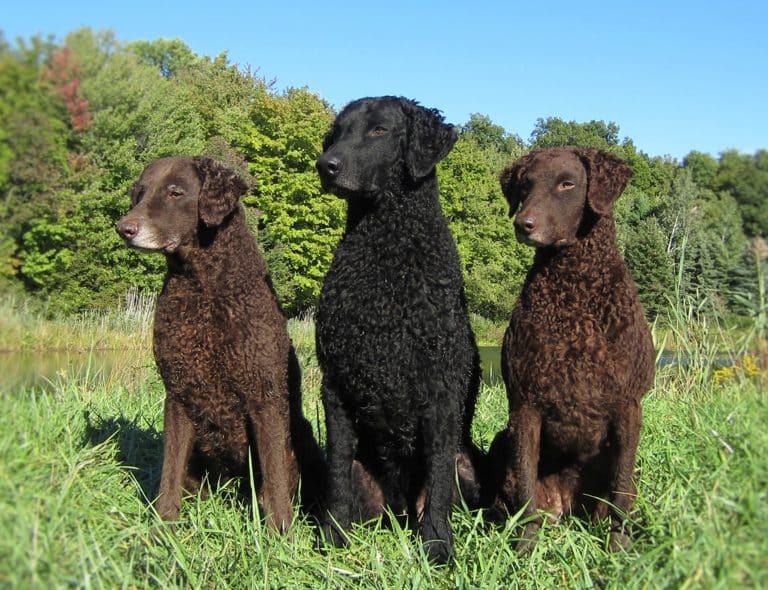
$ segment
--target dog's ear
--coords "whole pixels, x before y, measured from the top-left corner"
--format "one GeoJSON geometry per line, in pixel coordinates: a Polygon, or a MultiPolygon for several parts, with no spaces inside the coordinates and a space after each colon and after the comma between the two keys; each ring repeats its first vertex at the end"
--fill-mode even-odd
{"type": "Polygon", "coordinates": [[[239,197],[247,192],[247,184],[232,170],[211,158],[198,156],[193,158],[194,165],[202,183],[202,187],[200,191],[198,205],[199,217],[206,226],[212,227],[220,224],[224,219],[237,205],[239,197]]]}
{"type": "Polygon", "coordinates": [[[535,154],[531,153],[520,158],[504,169],[499,176],[502,192],[509,205],[509,216],[513,217],[517,211],[521,200],[520,193],[520,181],[525,170],[533,159],[535,154]]]}
{"type": "Polygon", "coordinates": [[[609,212],[614,201],[620,196],[633,174],[632,169],[620,158],[612,154],[595,149],[575,149],[586,170],[588,182],[587,195],[587,201],[591,209],[600,216],[609,212]]]}
{"type": "Polygon", "coordinates": [[[410,100],[402,100],[402,107],[408,121],[407,143],[405,158],[408,172],[413,180],[418,180],[426,176],[433,170],[437,163],[445,157],[452,148],[458,137],[457,133],[453,125],[446,124],[439,110],[425,108],[410,100]]]}

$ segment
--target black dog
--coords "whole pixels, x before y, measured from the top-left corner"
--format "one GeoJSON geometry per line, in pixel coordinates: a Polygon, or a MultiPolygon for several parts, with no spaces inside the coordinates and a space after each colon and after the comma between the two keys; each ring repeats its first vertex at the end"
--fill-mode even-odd
{"type": "Polygon", "coordinates": [[[356,517],[355,497],[360,487],[352,474],[365,473],[367,491],[377,487],[386,505],[420,523],[420,532],[431,559],[445,562],[453,552],[449,519],[457,461],[465,493],[474,494],[473,464],[478,451],[471,445],[469,432],[479,383],[479,356],[469,324],[458,253],[439,203],[435,166],[452,148],[457,135],[436,110],[425,109],[413,101],[395,97],[363,98],[348,105],[338,116],[324,142],[324,152],[316,163],[325,189],[349,201],[346,230],[324,282],[317,313],[317,353],[324,373],[323,396],[327,422],[329,473],[327,536],[337,545],[345,543],[344,531],[356,517]]]}

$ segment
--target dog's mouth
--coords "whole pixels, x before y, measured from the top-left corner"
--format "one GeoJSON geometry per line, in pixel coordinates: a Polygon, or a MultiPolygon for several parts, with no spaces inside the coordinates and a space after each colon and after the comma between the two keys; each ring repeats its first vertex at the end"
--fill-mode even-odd
{"type": "Polygon", "coordinates": [[[174,253],[178,248],[179,246],[178,242],[174,240],[171,240],[162,247],[161,250],[163,253],[170,254],[174,253]]]}
{"type": "Polygon", "coordinates": [[[541,247],[546,247],[554,244],[550,242],[546,242],[541,240],[537,238],[535,234],[529,234],[516,228],[515,232],[516,238],[518,242],[528,246],[536,248],[541,247]]]}
{"type": "Polygon", "coordinates": [[[338,183],[337,181],[331,180],[325,181],[324,179],[321,184],[323,191],[327,193],[332,194],[338,197],[346,200],[359,199],[372,199],[376,195],[376,191],[353,189],[338,183]]]}
{"type": "Polygon", "coordinates": [[[174,240],[170,240],[164,244],[160,245],[160,244],[149,243],[141,240],[137,235],[137,237],[129,239],[124,238],[126,245],[135,250],[146,253],[156,253],[173,254],[179,247],[178,241],[174,240]]]}
{"type": "Polygon", "coordinates": [[[523,231],[516,229],[515,234],[519,243],[535,248],[545,248],[549,247],[558,248],[567,247],[573,245],[576,240],[572,238],[548,239],[537,234],[527,234],[523,231]]]}

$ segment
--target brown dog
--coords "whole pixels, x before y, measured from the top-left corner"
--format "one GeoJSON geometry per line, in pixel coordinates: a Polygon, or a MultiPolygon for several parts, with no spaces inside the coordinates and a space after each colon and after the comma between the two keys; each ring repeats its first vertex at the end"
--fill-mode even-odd
{"type": "MultiPolygon", "coordinates": [[[[251,466],[257,478],[259,501],[271,526],[284,531],[292,523],[292,500],[298,484],[297,457],[311,469],[322,470],[322,457],[301,410],[299,369],[282,314],[257,245],[247,229],[239,197],[246,192],[246,185],[235,173],[207,157],[176,157],[159,159],[146,168],[132,190],[132,209],[117,223],[117,230],[130,247],[165,253],[169,269],[157,304],[154,329],[154,354],[166,388],[163,467],[156,509],[164,520],[178,518],[183,490],[196,492],[206,472],[212,481],[242,476],[247,483],[251,466]]],[[[305,492],[324,479],[321,471],[304,483],[305,492]]]]}
{"type": "Polygon", "coordinates": [[[504,338],[502,370],[507,387],[509,403],[509,427],[497,435],[491,450],[490,462],[502,500],[512,512],[525,508],[525,515],[533,518],[526,527],[520,549],[529,549],[541,520],[534,517],[538,508],[557,514],[576,512],[611,518],[610,547],[615,550],[630,544],[622,522],[633,504],[636,493],[633,476],[641,422],[641,399],[651,386],[654,374],[654,349],[634,283],[617,250],[612,206],[632,174],[622,160],[597,150],[560,148],[533,152],[502,171],[501,184],[515,222],[518,240],[536,248],[535,258],[504,338]]]}

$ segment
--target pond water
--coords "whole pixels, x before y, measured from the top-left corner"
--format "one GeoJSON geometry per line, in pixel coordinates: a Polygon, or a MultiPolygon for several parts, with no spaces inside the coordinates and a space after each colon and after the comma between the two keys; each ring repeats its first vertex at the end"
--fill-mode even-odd
{"type": "Polygon", "coordinates": [[[502,382],[501,365],[501,346],[478,346],[483,377],[483,381],[488,384],[493,384],[502,382]]]}
{"type": "MultiPolygon", "coordinates": [[[[502,381],[501,368],[501,346],[479,346],[480,359],[483,372],[483,379],[486,383],[491,384],[502,381]]],[[[657,358],[657,367],[676,365],[687,365],[689,363],[684,354],[678,353],[672,350],[663,350],[657,358]]],[[[735,360],[733,356],[723,352],[722,355],[714,359],[712,363],[717,366],[729,366],[734,364],[735,360]]]]}
{"type": "MultiPolygon", "coordinates": [[[[153,360],[140,351],[94,351],[85,353],[71,352],[10,352],[0,353],[0,393],[35,388],[51,391],[59,384],[82,383],[88,384],[107,383],[119,380],[124,381],[137,378],[136,373],[154,366],[153,360]]],[[[501,383],[501,346],[480,346],[479,350],[484,380],[487,384],[501,383]]],[[[658,365],[686,364],[674,352],[665,351],[659,356],[658,365]]],[[[721,366],[733,364],[733,360],[730,356],[724,355],[713,362],[721,366]]]]}
{"type": "Polygon", "coordinates": [[[81,384],[97,384],[128,379],[137,372],[145,369],[148,361],[140,351],[97,351],[85,352],[63,351],[48,351],[0,352],[0,394],[34,388],[50,391],[61,385],[74,383],[81,384]]]}

